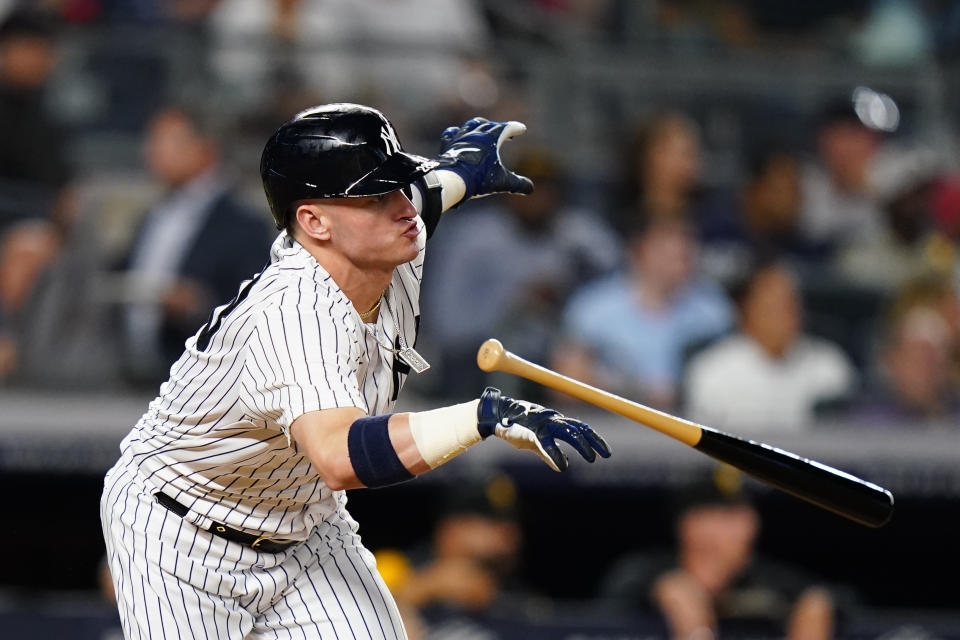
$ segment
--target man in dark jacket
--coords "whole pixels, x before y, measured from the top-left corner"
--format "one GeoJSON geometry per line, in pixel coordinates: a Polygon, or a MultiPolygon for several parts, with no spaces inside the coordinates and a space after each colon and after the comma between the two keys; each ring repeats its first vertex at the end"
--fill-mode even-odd
{"type": "Polygon", "coordinates": [[[67,137],[46,110],[45,87],[55,65],[54,26],[44,14],[17,9],[0,24],[0,229],[25,218],[44,217],[52,213],[62,189],[69,180],[70,172],[67,154],[67,137]]]}
{"type": "Polygon", "coordinates": [[[133,382],[154,384],[165,378],[169,367],[182,352],[184,341],[195,332],[215,306],[226,303],[236,292],[240,282],[256,273],[267,261],[271,238],[268,227],[233,196],[219,169],[219,147],[205,126],[202,115],[180,107],[169,107],[157,112],[148,124],[144,148],[145,163],[165,188],[165,193],[142,218],[122,267],[127,273],[127,303],[123,311],[123,343],[128,372],[133,382]]]}

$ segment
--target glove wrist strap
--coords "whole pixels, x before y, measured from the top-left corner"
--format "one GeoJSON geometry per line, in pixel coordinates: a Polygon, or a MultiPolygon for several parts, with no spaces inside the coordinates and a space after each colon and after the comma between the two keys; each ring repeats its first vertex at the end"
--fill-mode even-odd
{"type": "Polygon", "coordinates": [[[482,394],[477,408],[478,430],[483,439],[495,434],[495,430],[500,420],[500,406],[501,394],[500,390],[493,387],[487,387],[482,394]]]}

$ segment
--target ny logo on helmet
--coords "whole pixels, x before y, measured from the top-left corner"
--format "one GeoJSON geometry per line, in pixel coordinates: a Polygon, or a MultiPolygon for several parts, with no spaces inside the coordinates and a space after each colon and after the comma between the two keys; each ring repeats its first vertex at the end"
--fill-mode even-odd
{"type": "Polygon", "coordinates": [[[394,132],[391,127],[384,125],[381,129],[380,137],[384,141],[387,153],[387,155],[392,155],[395,153],[400,151],[400,144],[394,132]]]}

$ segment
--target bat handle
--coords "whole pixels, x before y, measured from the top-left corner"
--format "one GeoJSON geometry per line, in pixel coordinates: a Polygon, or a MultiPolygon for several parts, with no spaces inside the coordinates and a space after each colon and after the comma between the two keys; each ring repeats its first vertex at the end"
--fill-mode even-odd
{"type": "Polygon", "coordinates": [[[492,338],[487,340],[483,343],[478,351],[477,360],[478,367],[485,372],[490,372],[498,369],[506,359],[507,355],[506,349],[500,341],[492,338]]]}

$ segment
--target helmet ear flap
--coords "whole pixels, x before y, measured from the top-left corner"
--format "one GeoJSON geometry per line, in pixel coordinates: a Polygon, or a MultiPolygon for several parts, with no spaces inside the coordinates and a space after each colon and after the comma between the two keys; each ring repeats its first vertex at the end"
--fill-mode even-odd
{"type": "Polygon", "coordinates": [[[297,211],[301,201],[297,201],[293,202],[280,209],[280,216],[274,215],[274,220],[278,230],[285,230],[292,233],[296,219],[297,211]]]}

